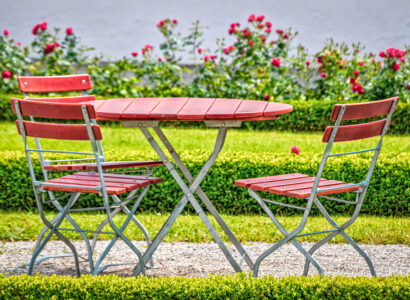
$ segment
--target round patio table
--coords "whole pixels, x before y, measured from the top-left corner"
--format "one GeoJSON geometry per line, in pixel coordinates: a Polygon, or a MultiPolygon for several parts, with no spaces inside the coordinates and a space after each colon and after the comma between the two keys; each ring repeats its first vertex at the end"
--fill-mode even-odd
{"type": "MultiPolygon", "coordinates": [[[[292,111],[293,107],[287,104],[271,102],[250,100],[207,98],[182,98],[130,98],[88,102],[95,106],[98,120],[111,120],[122,121],[123,125],[129,127],[138,127],[156,152],[184,194],[165,223],[143,255],[144,265],[148,262],[163,239],[175,221],[189,201],[236,272],[242,272],[242,264],[244,260],[252,270],[254,263],[233,233],[224,221],[212,203],[200,187],[200,184],[216,159],[223,146],[228,128],[241,126],[242,121],[260,121],[277,119],[281,115],[292,111]],[[183,162],[180,157],[159,127],[159,121],[204,121],[207,127],[218,127],[218,133],[214,148],[212,153],[198,174],[194,177],[183,162]],[[224,231],[241,255],[241,260],[237,262],[211,223],[208,217],[199,204],[194,194],[196,194],[224,231]],[[173,162],[167,157],[163,149],[156,141],[148,128],[152,128],[172,158],[173,162]],[[174,167],[174,163],[178,166],[189,185],[185,184],[183,179],[174,167]]],[[[135,276],[141,272],[140,263],[134,270],[135,276]]]]}

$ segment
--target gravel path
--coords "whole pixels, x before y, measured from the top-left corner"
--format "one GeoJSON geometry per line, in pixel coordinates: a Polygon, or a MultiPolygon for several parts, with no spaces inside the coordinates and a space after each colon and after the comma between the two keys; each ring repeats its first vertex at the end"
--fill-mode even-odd
{"type": "MultiPolygon", "coordinates": [[[[234,271],[215,243],[161,243],[154,256],[155,268],[147,270],[147,275],[156,277],[161,276],[181,276],[192,277],[207,276],[211,274],[230,274],[234,271]]],[[[370,276],[367,265],[362,257],[350,246],[346,244],[327,244],[316,252],[315,257],[322,267],[326,275],[332,275],[355,276],[359,275],[370,276]]],[[[360,245],[372,259],[378,276],[390,276],[394,274],[406,275],[410,273],[410,245],[360,245]]],[[[261,265],[259,275],[271,274],[278,277],[293,275],[302,275],[304,258],[291,244],[286,244],[265,260],[261,265]]],[[[23,264],[28,262],[35,242],[9,242],[0,244],[0,271],[8,275],[27,273],[27,267],[23,264]]],[[[47,260],[33,269],[43,274],[75,275],[74,262],[72,257],[47,260]]],[[[114,247],[104,262],[111,263],[125,262],[127,259],[137,257],[121,240],[114,247]]],[[[51,241],[41,253],[46,255],[62,253],[70,253],[69,249],[60,241],[51,241]]],[[[253,260],[271,245],[264,243],[247,243],[245,247],[253,260]]],[[[133,267],[129,266],[117,266],[108,268],[104,273],[115,273],[120,275],[131,276],[133,267]]],[[[96,256],[103,251],[109,241],[100,241],[97,245],[96,256]]],[[[80,254],[85,256],[86,250],[83,242],[74,242],[80,254]]],[[[81,261],[82,274],[89,273],[88,263],[81,261]]],[[[134,242],[144,252],[146,247],[143,242],[134,242]]],[[[240,256],[234,248],[230,247],[239,262],[240,256]]],[[[302,243],[305,248],[309,248],[313,243],[302,243]]],[[[310,274],[317,274],[316,269],[312,268],[310,274]]],[[[245,263],[244,271],[248,273],[249,269],[245,263]]]]}

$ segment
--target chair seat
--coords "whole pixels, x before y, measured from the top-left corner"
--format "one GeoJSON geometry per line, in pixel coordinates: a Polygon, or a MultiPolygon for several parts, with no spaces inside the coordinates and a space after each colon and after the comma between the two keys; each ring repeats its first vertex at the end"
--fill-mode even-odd
{"type": "MultiPolygon", "coordinates": [[[[101,164],[103,170],[118,169],[126,168],[141,167],[152,167],[161,165],[164,163],[161,161],[116,161],[114,162],[104,162],[101,164]]],[[[48,171],[97,171],[97,163],[83,163],[81,164],[73,164],[51,165],[47,165],[43,168],[48,171]]]]}
{"type": "MultiPolygon", "coordinates": [[[[98,193],[98,191],[88,188],[102,185],[98,173],[80,172],[77,173],[68,175],[52,179],[42,183],[44,190],[55,191],[77,192],[88,193],[98,193]],[[66,186],[52,186],[47,184],[61,184],[66,186]],[[73,185],[78,187],[71,187],[67,185],[73,185]]],[[[123,193],[132,191],[148,185],[162,182],[162,178],[158,177],[152,177],[140,175],[131,175],[109,174],[107,173],[103,175],[105,184],[106,186],[107,194],[114,195],[123,194],[123,193]]]]}
{"type": "MultiPolygon", "coordinates": [[[[280,195],[284,195],[295,198],[305,198],[310,196],[315,179],[315,177],[311,177],[307,175],[298,173],[287,174],[249,179],[236,180],[234,184],[241,187],[250,188],[253,190],[262,191],[280,195]]],[[[359,186],[349,186],[353,184],[340,181],[321,178],[319,184],[319,189],[327,189],[322,191],[319,191],[318,196],[354,191],[359,190],[359,186]]]]}

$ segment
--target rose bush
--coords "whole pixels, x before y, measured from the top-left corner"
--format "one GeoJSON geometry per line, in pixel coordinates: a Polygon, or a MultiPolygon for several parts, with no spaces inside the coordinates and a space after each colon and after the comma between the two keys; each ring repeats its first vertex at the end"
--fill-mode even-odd
{"type": "Polygon", "coordinates": [[[227,39],[218,39],[215,49],[205,49],[202,45],[204,27],[197,20],[184,36],[178,30],[178,19],[165,18],[155,25],[165,40],[157,48],[147,44],[139,49],[129,49],[130,57],[112,58],[102,55],[89,56],[90,48],[83,46],[72,27],[66,28],[63,38],[58,37],[60,29],[56,28],[51,32],[47,22],[36,24],[31,31],[34,37],[31,47],[22,47],[11,38],[7,28],[0,37],[0,93],[18,93],[16,76],[24,74],[41,75],[57,75],[78,73],[80,69],[89,73],[92,77],[94,87],[92,92],[105,97],[181,96],[262,99],[273,101],[278,100],[298,99],[302,100],[317,99],[343,101],[357,101],[381,99],[399,95],[403,101],[408,101],[410,94],[410,76],[409,49],[386,48],[377,55],[365,52],[360,44],[347,45],[343,43],[339,44],[331,40],[327,41],[322,50],[315,54],[308,53],[302,45],[294,46],[293,41],[297,33],[289,29],[273,28],[272,23],[262,15],[251,14],[245,23],[234,22],[227,29],[227,39]],[[188,54],[190,60],[194,63],[192,69],[180,65],[183,53],[188,54]]]}

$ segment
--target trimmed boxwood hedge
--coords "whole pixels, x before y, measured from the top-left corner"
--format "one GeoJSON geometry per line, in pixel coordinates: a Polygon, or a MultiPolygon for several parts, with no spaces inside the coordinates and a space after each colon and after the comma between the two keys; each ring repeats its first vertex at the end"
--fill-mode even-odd
{"type": "MultiPolygon", "coordinates": [[[[233,184],[234,180],[239,179],[297,172],[315,176],[321,158],[320,154],[304,153],[299,156],[267,153],[242,153],[222,152],[203,182],[202,187],[219,211],[226,214],[258,214],[262,212],[256,201],[249,196],[246,189],[238,187],[233,184]]],[[[381,154],[361,211],[366,214],[384,216],[409,216],[410,180],[410,154],[402,153],[401,155],[393,154],[381,154]]],[[[35,203],[25,155],[20,152],[10,152],[0,152],[0,210],[35,210],[35,203]]],[[[162,177],[165,182],[153,186],[139,208],[144,211],[159,212],[171,212],[182,195],[177,186],[164,166],[156,168],[154,175],[162,177]]],[[[347,182],[359,182],[364,179],[371,159],[370,154],[360,154],[355,157],[351,156],[342,158],[336,157],[329,159],[323,177],[340,180],[347,182]]],[[[210,153],[203,151],[187,151],[180,154],[193,174],[197,174],[210,153]]],[[[151,152],[134,151],[129,153],[110,152],[106,154],[108,160],[136,160],[155,159],[155,155],[151,152]]],[[[353,206],[326,200],[324,202],[332,213],[345,214],[352,212],[353,206]]],[[[76,204],[85,207],[102,203],[101,199],[91,195],[83,195],[76,204]]],[[[290,204],[301,205],[305,203],[305,199],[296,199],[271,195],[265,195],[274,199],[280,199],[290,204]]],[[[295,214],[295,210],[281,207],[273,206],[274,210],[283,214],[295,214]]],[[[40,169],[38,161],[34,160],[36,166],[36,173],[40,176],[40,169]]]]}
{"type": "Polygon", "coordinates": [[[211,276],[207,278],[163,277],[157,278],[137,277],[125,278],[113,275],[103,276],[92,276],[88,275],[77,278],[66,276],[30,276],[24,275],[7,277],[0,274],[0,299],[127,299],[279,299],[409,299],[410,293],[409,276],[395,276],[383,278],[351,277],[285,277],[280,279],[269,276],[258,278],[248,277],[243,274],[234,276],[211,276]]]}
{"type": "MultiPolygon", "coordinates": [[[[275,130],[298,131],[323,131],[325,127],[331,125],[330,116],[334,104],[341,102],[311,100],[307,101],[295,100],[285,102],[293,105],[294,109],[292,113],[282,115],[280,119],[262,122],[258,121],[250,122],[244,122],[242,128],[262,130],[275,130]]],[[[391,123],[389,130],[389,134],[410,134],[410,122],[408,121],[410,114],[410,103],[399,102],[397,109],[391,123]]],[[[14,121],[15,117],[10,106],[10,100],[13,96],[0,94],[0,120],[7,121],[14,121]]],[[[204,122],[189,122],[182,121],[178,122],[168,122],[167,126],[185,126],[193,127],[204,126],[204,122]]],[[[101,122],[108,125],[116,122],[101,122]]],[[[22,98],[21,94],[13,97],[22,98]]]]}

